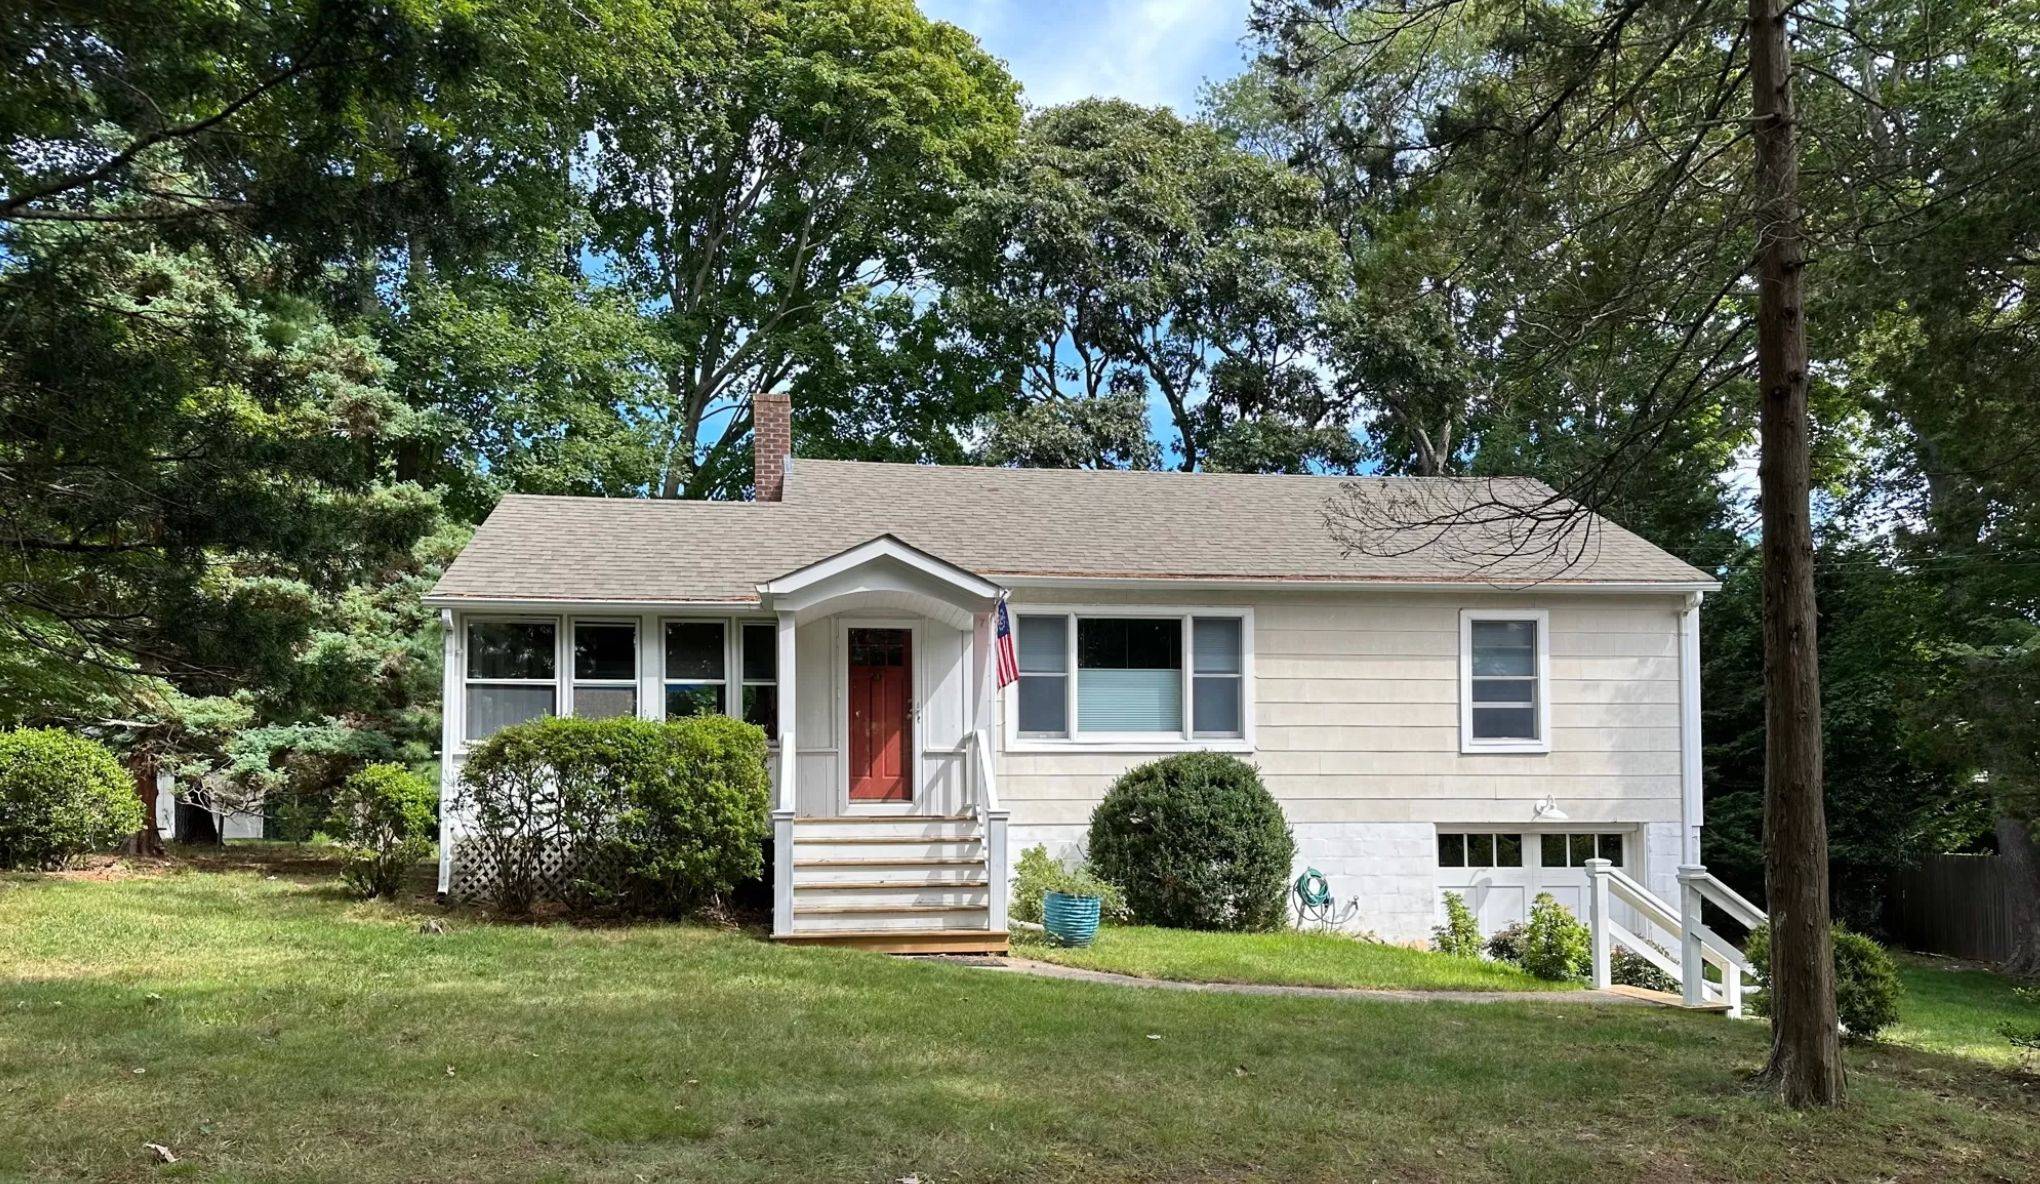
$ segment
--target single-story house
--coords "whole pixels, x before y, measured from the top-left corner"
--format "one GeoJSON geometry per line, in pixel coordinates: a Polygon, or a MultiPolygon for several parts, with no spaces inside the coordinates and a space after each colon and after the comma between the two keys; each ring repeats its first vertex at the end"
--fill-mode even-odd
{"type": "MultiPolygon", "coordinates": [[[[1427,940],[1448,891],[1462,893],[1488,931],[1520,918],[1541,891],[1583,912],[1584,861],[1600,855],[1670,900],[1680,863],[1697,863],[1701,815],[1697,611],[1713,579],[1611,522],[1595,519],[1565,562],[1494,544],[1535,532],[1491,513],[1444,517],[1400,546],[1356,548],[1329,524],[1353,509],[1542,501],[1550,492],[1533,482],[955,467],[792,459],[785,399],[758,399],[756,499],[745,502],[506,496],[429,596],[445,626],[444,787],[450,795],[468,746],[508,723],[541,715],[729,713],[762,725],[772,742],[775,938],[911,951],[1003,948],[1010,867],[1034,843],[1068,857],[1082,850],[1092,810],[1119,773],[1166,753],[1215,749],[1255,763],[1294,831],[1298,863],[1328,875],[1347,927],[1401,943],[1427,940]],[[1018,681],[1000,687],[994,630],[1004,597],[1017,644],[1018,681]]],[[[462,818],[448,813],[441,889],[459,891],[462,818]]]]}

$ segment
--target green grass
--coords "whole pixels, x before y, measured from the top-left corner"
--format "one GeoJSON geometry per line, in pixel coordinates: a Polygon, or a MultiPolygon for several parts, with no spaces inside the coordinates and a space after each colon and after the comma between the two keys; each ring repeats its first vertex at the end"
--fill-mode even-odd
{"type": "Polygon", "coordinates": [[[1247,934],[1211,933],[1137,926],[1105,926],[1091,947],[1062,949],[1038,937],[1023,937],[1015,953],[1071,966],[1148,978],[1182,981],[1441,991],[1546,991],[1575,989],[1579,984],[1546,982],[1510,965],[1358,940],[1337,934],[1294,932],[1247,934]]]}
{"type": "Polygon", "coordinates": [[[0,878],[0,1180],[435,1181],[833,1180],[1318,1181],[2026,1179],[2040,1151],[2040,1104],[2031,1081],[1949,1056],[1893,1047],[1851,1054],[1851,1105],[1835,1113],[1793,1114],[1742,1086],[1766,1048],[1763,1027],[1667,1010],[1522,1001],[1487,1005],[1256,997],[1114,988],[838,950],[778,948],[751,935],[687,926],[503,926],[456,914],[441,936],[418,931],[435,909],[349,902],[316,866],[104,878],[0,878]],[[169,1145],[182,1162],[156,1166],[146,1142],[169,1145]]]}
{"type": "Polygon", "coordinates": [[[2040,1007],[2014,995],[2014,981],[1990,971],[1940,959],[1900,954],[1898,969],[1906,991],[1900,1003],[1901,1022],[1881,1035],[1885,1040],[1935,1052],[1952,1054],[2007,1066],[2035,1067],[2036,1055],[2012,1045],[1999,1029],[2013,1023],[2029,1029],[2040,1026],[2040,1007]]]}

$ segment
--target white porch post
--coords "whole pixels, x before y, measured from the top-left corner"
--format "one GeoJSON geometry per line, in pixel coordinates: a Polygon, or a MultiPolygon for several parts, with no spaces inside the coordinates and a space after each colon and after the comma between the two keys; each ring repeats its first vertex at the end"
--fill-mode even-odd
{"type": "Polygon", "coordinates": [[[1589,892],[1588,905],[1591,946],[1591,985],[1596,989],[1606,989],[1612,984],[1612,952],[1609,925],[1611,918],[1608,874],[1613,865],[1610,860],[1594,858],[1584,862],[1589,892]]]}
{"type": "Polygon", "coordinates": [[[1690,593],[1680,614],[1680,710],[1681,780],[1681,864],[1698,865],[1702,860],[1700,838],[1705,815],[1702,781],[1699,614],[1702,597],[1700,593],[1690,593]]]}
{"type": "Polygon", "coordinates": [[[795,726],[797,696],[796,651],[796,624],[793,612],[782,611],[777,614],[776,650],[779,693],[778,741],[779,745],[777,789],[772,817],[774,842],[773,935],[787,935],[793,930],[794,865],[794,820],[796,805],[797,745],[795,726]]]}
{"type": "Polygon", "coordinates": [[[465,705],[462,693],[461,648],[456,614],[451,609],[441,609],[439,616],[442,632],[443,671],[442,676],[442,733],[439,794],[439,850],[437,891],[442,897],[450,892],[455,842],[458,829],[455,805],[455,756],[464,728],[462,717],[465,705]]]}
{"type": "Polygon", "coordinates": [[[1681,971],[1683,1000],[1689,1006],[1698,1006],[1706,1002],[1702,932],[1702,894],[1698,883],[1707,876],[1705,867],[1695,863],[1681,865],[1678,871],[1681,907],[1681,971]]]}

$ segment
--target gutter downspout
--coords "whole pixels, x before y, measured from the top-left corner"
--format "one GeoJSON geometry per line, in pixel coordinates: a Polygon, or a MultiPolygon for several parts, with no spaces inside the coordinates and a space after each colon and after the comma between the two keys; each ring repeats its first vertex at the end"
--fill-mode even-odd
{"type": "Polygon", "coordinates": [[[1680,616],[1680,687],[1681,817],[1681,865],[1701,865],[1701,834],[1704,818],[1701,735],[1699,614],[1703,593],[1694,592],[1687,594],[1680,616]]]}

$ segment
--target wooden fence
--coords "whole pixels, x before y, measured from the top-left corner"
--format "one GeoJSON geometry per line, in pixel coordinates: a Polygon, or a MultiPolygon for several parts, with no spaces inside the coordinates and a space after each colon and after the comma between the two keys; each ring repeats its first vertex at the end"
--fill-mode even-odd
{"type": "Polygon", "coordinates": [[[1981,961],[1997,961],[2009,956],[2014,942],[2011,871],[1996,855],[1933,855],[1917,867],[1897,872],[1890,882],[1885,922],[1901,944],[1913,950],[1981,961]]]}

